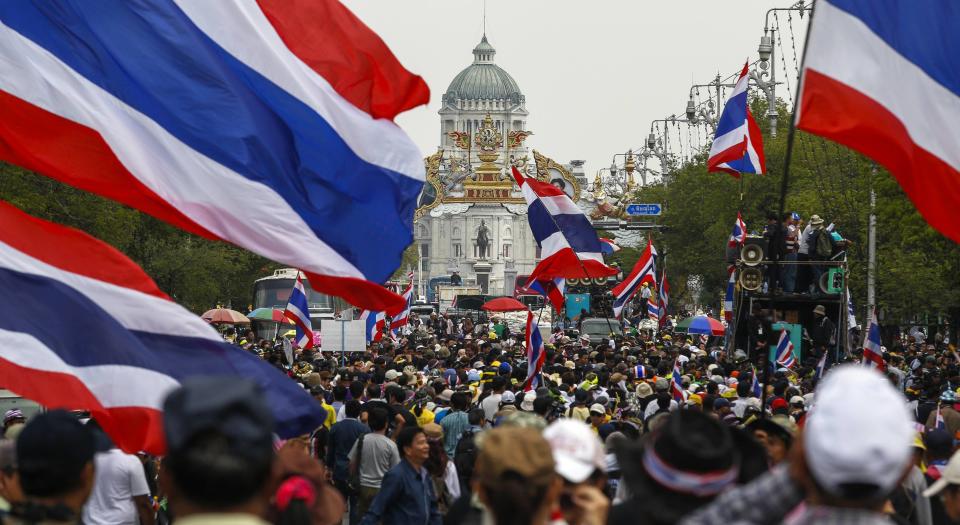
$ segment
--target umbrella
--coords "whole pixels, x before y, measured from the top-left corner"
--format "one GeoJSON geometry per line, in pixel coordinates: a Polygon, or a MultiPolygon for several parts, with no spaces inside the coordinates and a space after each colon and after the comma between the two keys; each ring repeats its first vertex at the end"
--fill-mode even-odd
{"type": "Polygon", "coordinates": [[[708,316],[700,316],[690,317],[681,321],[675,326],[674,331],[679,332],[684,332],[690,334],[698,334],[718,336],[723,336],[725,333],[725,327],[718,321],[708,316]]]}
{"type": "Polygon", "coordinates": [[[281,323],[293,324],[293,322],[286,318],[283,314],[283,310],[265,307],[256,309],[249,313],[247,317],[252,320],[271,321],[281,323]]]}
{"type": "Polygon", "coordinates": [[[250,320],[240,312],[230,309],[224,308],[216,308],[207,311],[201,315],[202,319],[211,324],[246,324],[250,323],[250,320]]]}
{"type": "Polygon", "coordinates": [[[484,310],[497,312],[520,311],[528,310],[527,306],[512,297],[499,297],[484,303],[481,308],[484,310]]]}

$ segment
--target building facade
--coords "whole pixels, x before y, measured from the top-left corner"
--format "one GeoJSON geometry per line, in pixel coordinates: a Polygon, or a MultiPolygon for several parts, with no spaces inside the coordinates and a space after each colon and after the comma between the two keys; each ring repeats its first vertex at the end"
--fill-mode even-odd
{"type": "Polygon", "coordinates": [[[416,212],[414,234],[421,257],[418,295],[431,296],[430,287],[458,272],[464,284],[480,286],[484,293],[495,295],[512,295],[517,277],[530,274],[539,261],[540,253],[527,221],[525,202],[510,174],[510,166],[516,166],[527,175],[553,183],[564,190],[574,201],[590,207],[582,160],[562,165],[527,147],[526,140],[533,133],[528,130],[526,100],[514,78],[495,63],[496,51],[485,36],[474,49],[472,63],[455,77],[442,96],[439,145],[437,152],[425,159],[427,181],[416,212]]]}

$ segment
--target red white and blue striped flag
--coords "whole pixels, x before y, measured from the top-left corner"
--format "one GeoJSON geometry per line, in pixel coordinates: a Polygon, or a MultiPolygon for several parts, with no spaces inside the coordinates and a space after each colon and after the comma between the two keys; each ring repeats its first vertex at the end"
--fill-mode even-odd
{"type": "Polygon", "coordinates": [[[583,212],[562,190],[551,184],[526,177],[514,166],[511,173],[523,194],[528,206],[527,216],[530,227],[541,250],[542,259],[531,273],[531,279],[572,278],[595,278],[616,275],[618,270],[603,263],[601,244],[595,230],[583,212]]]}
{"type": "Polygon", "coordinates": [[[617,252],[621,250],[621,247],[612,240],[604,238],[599,238],[601,248],[603,255],[610,255],[617,252]]]}
{"type": "Polygon", "coordinates": [[[707,164],[707,172],[725,172],[737,177],[742,173],[761,174],[765,172],[765,162],[761,132],[755,121],[749,108],[748,99],[749,66],[747,62],[744,67],[718,121],[714,140],[711,147],[707,164]]]}
{"type": "Polygon", "coordinates": [[[423,79],[405,70],[384,42],[337,0],[285,0],[88,2],[80,0],[50,0],[42,2],[0,2],[0,158],[74,186],[117,201],[200,236],[228,241],[273,260],[304,270],[314,290],[343,297],[358,306],[395,312],[404,306],[401,298],[381,286],[400,264],[402,252],[412,241],[413,213],[425,177],[420,150],[392,120],[402,112],[428,102],[429,91],[423,79]]]}
{"type": "Polygon", "coordinates": [[[797,128],[831,139],[874,159],[892,173],[929,224],[956,242],[960,242],[960,222],[956,217],[960,202],[960,75],[955,53],[946,51],[960,49],[960,13],[954,0],[931,0],[917,3],[893,0],[818,0],[806,47],[798,105],[795,111],[797,128]]]}
{"type": "Polygon", "coordinates": [[[734,311],[736,276],[736,269],[735,265],[730,265],[728,268],[728,279],[723,303],[724,319],[729,323],[733,321],[735,312],[734,311]]]}
{"type": "Polygon", "coordinates": [[[737,217],[731,234],[728,241],[728,247],[733,248],[739,247],[745,242],[747,233],[745,222],[743,220],[740,212],[738,211],[737,217]]]}
{"type": "Polygon", "coordinates": [[[403,327],[409,323],[409,318],[412,304],[414,272],[409,272],[407,276],[408,278],[408,285],[402,294],[405,301],[405,307],[400,313],[391,319],[391,330],[395,336],[399,328],[403,327]]]}
{"type": "Polygon", "coordinates": [[[540,384],[540,376],[545,359],[545,348],[541,334],[538,325],[534,320],[534,314],[529,310],[526,325],[526,336],[525,340],[526,344],[527,360],[527,376],[524,382],[523,389],[525,391],[535,390],[540,384]]]}
{"type": "Polygon", "coordinates": [[[375,311],[363,310],[358,318],[366,321],[365,329],[366,339],[367,342],[379,342],[382,338],[385,325],[385,313],[382,311],[375,311]]]}
{"type": "Polygon", "coordinates": [[[786,329],[782,329],[779,338],[776,348],[775,356],[775,360],[778,365],[788,368],[792,368],[796,363],[796,361],[793,353],[794,349],[794,345],[790,339],[790,334],[786,329]]]}
{"type": "Polygon", "coordinates": [[[686,398],[686,393],[683,389],[682,384],[682,380],[679,359],[677,358],[674,362],[671,380],[671,392],[673,399],[679,403],[682,403],[686,398]]]}
{"type": "Polygon", "coordinates": [[[294,323],[296,336],[295,343],[298,348],[305,349],[312,348],[314,337],[311,320],[309,314],[309,305],[307,297],[300,272],[298,272],[297,278],[288,300],[288,303],[284,311],[284,316],[294,323]]]}
{"type": "Polygon", "coordinates": [[[870,367],[878,369],[882,371],[886,369],[886,364],[883,357],[881,335],[880,329],[877,321],[875,309],[871,314],[870,322],[864,337],[862,363],[870,367]]]}
{"type": "Polygon", "coordinates": [[[661,276],[660,286],[658,288],[658,293],[659,327],[663,328],[666,323],[668,315],[669,297],[669,283],[668,283],[665,270],[664,270],[661,276]]]}
{"type": "Polygon", "coordinates": [[[620,318],[622,311],[634,296],[644,282],[653,285],[656,283],[656,272],[655,261],[657,254],[651,238],[646,247],[629,275],[611,291],[614,296],[613,311],[616,318],[620,318]]]}
{"type": "Polygon", "coordinates": [[[563,309],[565,296],[566,279],[561,277],[550,279],[530,279],[525,286],[526,289],[537,293],[549,300],[555,311],[559,312],[563,309]]]}
{"type": "Polygon", "coordinates": [[[322,423],[326,413],[303,389],[265,361],[226,342],[205,322],[170,299],[140,267],[112,247],[84,233],[29,216],[6,203],[0,203],[0,287],[5,295],[0,304],[0,385],[50,408],[89,410],[119,447],[131,453],[142,450],[157,454],[163,453],[162,405],[166,395],[190,377],[214,375],[253,378],[264,390],[281,438],[290,438],[310,432],[322,423]]]}

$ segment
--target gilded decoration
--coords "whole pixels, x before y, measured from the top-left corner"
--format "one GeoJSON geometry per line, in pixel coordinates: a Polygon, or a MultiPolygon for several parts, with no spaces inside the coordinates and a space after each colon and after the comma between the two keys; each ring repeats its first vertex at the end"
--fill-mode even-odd
{"type": "Polygon", "coordinates": [[[442,202],[443,192],[440,180],[440,167],[443,155],[443,150],[438,148],[438,151],[432,155],[425,158],[424,163],[426,174],[426,180],[418,200],[414,220],[418,219],[442,202]]]}
{"type": "Polygon", "coordinates": [[[537,179],[557,186],[575,202],[580,201],[581,188],[575,177],[561,164],[541,154],[537,151],[533,150],[534,159],[536,167],[537,179]]]}

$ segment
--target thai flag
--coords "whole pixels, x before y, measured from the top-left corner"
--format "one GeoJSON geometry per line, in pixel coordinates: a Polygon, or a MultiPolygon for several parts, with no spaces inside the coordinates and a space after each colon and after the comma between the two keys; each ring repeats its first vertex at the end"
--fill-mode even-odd
{"type": "Polygon", "coordinates": [[[742,245],[745,241],[747,233],[746,226],[739,211],[731,234],[728,241],[728,247],[735,248],[742,245]]]}
{"type": "Polygon", "coordinates": [[[745,64],[733,91],[728,99],[718,122],[715,137],[711,147],[707,164],[708,172],[726,172],[738,178],[741,173],[761,174],[765,172],[765,162],[761,132],[752,115],[748,103],[748,82],[749,64],[745,64]]]}
{"type": "Polygon", "coordinates": [[[762,391],[761,386],[759,382],[758,374],[755,366],[751,365],[752,372],[751,387],[751,391],[754,397],[758,398],[762,398],[762,391]]]}
{"type": "Polygon", "coordinates": [[[561,277],[550,279],[531,279],[526,283],[525,288],[543,296],[549,300],[555,311],[559,312],[563,309],[564,303],[566,280],[561,277]]]}
{"type": "Polygon", "coordinates": [[[408,272],[408,285],[402,295],[405,301],[405,307],[399,314],[391,319],[391,331],[396,335],[398,329],[408,324],[412,303],[414,272],[408,272]]]}
{"type": "Polygon", "coordinates": [[[848,293],[848,330],[856,327],[857,325],[854,306],[852,301],[852,297],[848,293]]]}
{"type": "Polygon", "coordinates": [[[881,337],[880,329],[877,321],[875,309],[871,315],[870,322],[864,338],[862,363],[872,368],[876,368],[883,371],[887,368],[883,357],[881,337]]]}
{"type": "Polygon", "coordinates": [[[675,359],[672,373],[671,388],[672,398],[681,404],[686,398],[686,393],[682,387],[682,382],[679,359],[675,359]]]}
{"type": "Polygon", "coordinates": [[[337,0],[287,0],[87,2],[80,0],[51,0],[40,3],[0,2],[0,114],[3,118],[0,158],[140,210],[196,235],[228,241],[265,257],[304,270],[314,290],[346,298],[353,305],[396,312],[403,299],[381,287],[400,264],[402,252],[412,241],[413,212],[425,178],[420,150],[392,120],[403,111],[428,102],[429,90],[421,78],[406,71],[382,40],[337,0]]]}
{"type": "Polygon", "coordinates": [[[612,240],[604,238],[599,238],[601,250],[604,255],[610,255],[617,252],[621,250],[621,247],[612,240]]]}
{"type": "Polygon", "coordinates": [[[667,315],[667,310],[669,303],[669,286],[666,275],[665,270],[664,270],[661,276],[660,286],[658,287],[659,319],[659,327],[662,328],[665,326],[668,314],[667,315]]]}
{"type": "Polygon", "coordinates": [[[775,361],[779,365],[788,368],[792,368],[796,363],[793,352],[794,346],[790,339],[789,331],[782,329],[779,338],[776,349],[775,361]]]}
{"type": "Polygon", "coordinates": [[[633,370],[634,372],[634,377],[637,379],[645,379],[647,375],[647,368],[643,365],[636,365],[633,370]]]}
{"type": "Polygon", "coordinates": [[[935,422],[934,429],[946,430],[945,420],[941,412],[941,405],[939,402],[937,405],[937,409],[935,417],[935,422]]]}
{"type": "Polygon", "coordinates": [[[521,190],[528,205],[527,218],[535,238],[541,249],[542,258],[531,274],[531,279],[570,278],[595,278],[616,275],[618,270],[604,264],[601,251],[601,244],[593,227],[582,211],[562,190],[551,184],[526,177],[514,166],[511,173],[521,190]]]}
{"type": "Polygon", "coordinates": [[[659,325],[660,314],[660,310],[658,305],[654,302],[655,300],[654,298],[650,298],[650,299],[647,303],[647,316],[649,320],[655,321],[659,325]]]}
{"type": "Polygon", "coordinates": [[[723,307],[725,320],[729,323],[733,321],[734,317],[734,301],[736,278],[735,266],[731,264],[728,268],[728,272],[729,276],[724,299],[723,307]]]}
{"type": "Polygon", "coordinates": [[[89,410],[121,449],[132,453],[141,450],[157,454],[163,453],[162,406],[165,396],[189,377],[213,375],[252,378],[263,388],[273,412],[277,433],[285,439],[310,432],[323,422],[326,413],[297,384],[261,359],[228,343],[204,321],[169,299],[140,267],[112,247],[79,231],[32,217],[5,203],[0,203],[0,285],[5,297],[0,303],[0,385],[50,408],[89,410]]]}
{"type": "Polygon", "coordinates": [[[385,326],[385,313],[382,311],[373,312],[365,309],[360,315],[358,319],[367,321],[365,327],[366,341],[369,342],[377,342],[381,340],[383,335],[383,331],[385,326]]]}
{"type": "Polygon", "coordinates": [[[955,55],[944,50],[960,48],[960,13],[955,2],[940,0],[919,3],[888,0],[823,0],[817,2],[815,15],[809,31],[796,116],[796,127],[831,139],[871,157],[890,171],[930,225],[956,242],[960,242],[960,225],[956,213],[960,203],[960,159],[956,140],[960,133],[960,74],[955,55]]]}
{"type": "Polygon", "coordinates": [[[827,356],[827,352],[824,352],[819,361],[816,367],[814,377],[818,380],[822,378],[826,370],[827,366],[826,360],[827,356]]]}
{"type": "Polygon", "coordinates": [[[616,318],[620,318],[623,309],[630,301],[644,282],[651,284],[656,284],[656,274],[655,261],[657,254],[656,250],[651,239],[627,278],[611,290],[614,296],[613,309],[616,318]]]}
{"type": "Polygon", "coordinates": [[[284,312],[284,316],[295,324],[296,338],[295,344],[299,348],[304,349],[308,349],[312,347],[314,337],[311,320],[309,314],[309,306],[306,294],[300,273],[298,272],[297,279],[295,283],[284,312]]]}
{"type": "Polygon", "coordinates": [[[545,348],[538,325],[534,320],[534,315],[532,311],[528,313],[526,325],[526,339],[525,341],[527,353],[527,375],[523,387],[524,391],[528,391],[536,389],[540,384],[540,376],[545,359],[545,348]]]}

